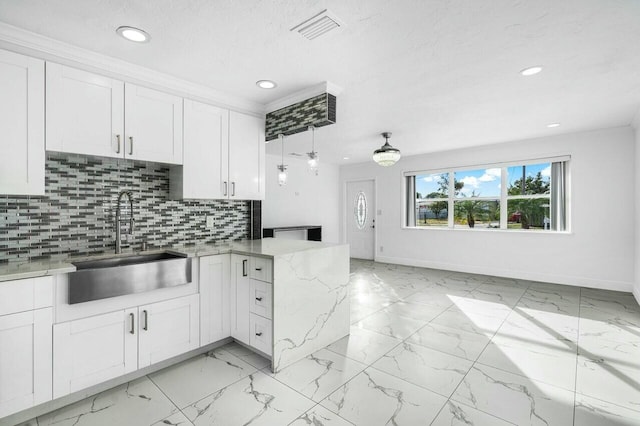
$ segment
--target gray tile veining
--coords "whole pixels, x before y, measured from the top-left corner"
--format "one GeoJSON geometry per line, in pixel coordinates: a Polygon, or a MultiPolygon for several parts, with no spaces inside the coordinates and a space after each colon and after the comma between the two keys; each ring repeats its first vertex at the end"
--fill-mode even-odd
{"type": "Polygon", "coordinates": [[[351,287],[352,334],[272,375],[268,361],[235,343],[116,388],[40,417],[38,424],[117,425],[292,425],[296,426],[403,425],[493,425],[640,426],[640,307],[630,295],[607,291],[352,260],[351,287]]]}

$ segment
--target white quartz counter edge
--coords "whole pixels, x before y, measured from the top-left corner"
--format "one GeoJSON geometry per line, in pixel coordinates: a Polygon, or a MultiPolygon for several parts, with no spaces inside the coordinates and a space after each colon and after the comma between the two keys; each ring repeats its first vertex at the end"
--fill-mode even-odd
{"type": "MultiPolygon", "coordinates": [[[[272,258],[276,256],[289,254],[297,252],[339,245],[337,244],[312,241],[289,240],[281,239],[268,238],[260,240],[243,241],[221,244],[207,244],[188,246],[180,246],[159,250],[154,250],[143,253],[169,252],[186,257],[198,257],[232,253],[272,258]]],[[[64,261],[44,261],[17,263],[11,263],[0,265],[0,282],[74,272],[77,268],[69,262],[110,257],[114,256],[110,254],[101,254],[94,256],[64,261]]],[[[125,256],[139,253],[130,252],[121,254],[125,256]]]]}

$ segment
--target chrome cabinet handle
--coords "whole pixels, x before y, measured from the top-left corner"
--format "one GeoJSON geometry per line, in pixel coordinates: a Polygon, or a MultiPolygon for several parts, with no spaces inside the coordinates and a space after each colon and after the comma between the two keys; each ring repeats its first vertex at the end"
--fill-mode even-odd
{"type": "Polygon", "coordinates": [[[242,262],[242,276],[247,276],[247,272],[246,267],[247,263],[247,259],[244,259],[242,262]]]}
{"type": "Polygon", "coordinates": [[[258,332],[254,334],[259,337],[260,336],[264,333],[261,332],[258,332]]]}
{"type": "Polygon", "coordinates": [[[261,297],[256,297],[255,300],[260,302],[261,301],[264,299],[261,297]]]}
{"type": "Polygon", "coordinates": [[[144,318],[144,325],[143,330],[148,331],[148,314],[147,310],[143,310],[144,318]]]}
{"type": "Polygon", "coordinates": [[[135,327],[134,329],[135,322],[135,318],[133,313],[131,313],[129,314],[131,323],[130,328],[130,334],[135,334],[135,327]]]}
{"type": "Polygon", "coordinates": [[[227,196],[228,188],[227,180],[223,182],[224,186],[224,191],[223,195],[226,196],[227,196]]]}
{"type": "Polygon", "coordinates": [[[117,144],[117,149],[116,153],[120,154],[121,150],[121,137],[118,133],[116,136],[117,144]]]}
{"type": "Polygon", "coordinates": [[[131,136],[129,137],[130,145],[129,155],[133,155],[133,137],[131,136]]]}
{"type": "Polygon", "coordinates": [[[231,182],[232,186],[232,191],[231,196],[235,196],[235,182],[231,182]]]}

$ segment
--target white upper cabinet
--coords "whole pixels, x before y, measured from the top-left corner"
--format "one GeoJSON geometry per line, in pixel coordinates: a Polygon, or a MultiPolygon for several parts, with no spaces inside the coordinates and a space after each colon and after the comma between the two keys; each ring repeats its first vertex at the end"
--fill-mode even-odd
{"type": "Polygon", "coordinates": [[[125,158],[175,164],[182,164],[183,134],[182,122],[183,112],[183,101],[181,97],[142,87],[133,84],[125,83],[125,158]]]}
{"type": "Polygon", "coordinates": [[[0,153],[0,194],[15,195],[44,195],[44,177],[45,173],[44,104],[45,100],[44,61],[6,51],[0,49],[0,153]]]}
{"type": "Polygon", "coordinates": [[[264,129],[265,123],[264,119],[231,111],[229,115],[228,173],[229,185],[228,193],[230,199],[260,200],[264,199],[265,191],[265,138],[264,129]]]}
{"type": "Polygon", "coordinates": [[[231,199],[254,200],[264,199],[265,185],[265,152],[264,119],[185,99],[184,104],[184,158],[183,167],[173,168],[171,172],[171,197],[175,199],[231,199]]]}
{"type": "Polygon", "coordinates": [[[222,168],[227,159],[222,157],[228,141],[228,134],[229,114],[228,110],[190,100],[184,99],[184,150],[183,167],[172,168],[170,181],[172,198],[183,199],[216,199],[225,198],[223,183],[228,177],[222,175],[222,168]]]}
{"type": "Polygon", "coordinates": [[[46,69],[47,115],[46,133],[47,137],[46,150],[110,157],[122,158],[124,151],[124,82],[55,63],[47,63],[46,69]]]}
{"type": "Polygon", "coordinates": [[[182,98],[77,69],[53,63],[47,63],[47,150],[119,158],[124,158],[173,164],[182,164],[182,98]]]}

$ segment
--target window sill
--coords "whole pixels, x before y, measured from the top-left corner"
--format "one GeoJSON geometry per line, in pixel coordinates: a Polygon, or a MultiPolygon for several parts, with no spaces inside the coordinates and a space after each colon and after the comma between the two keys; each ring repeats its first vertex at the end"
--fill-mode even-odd
{"type": "Polygon", "coordinates": [[[539,235],[573,235],[573,232],[569,231],[561,231],[539,230],[534,231],[526,230],[505,229],[491,228],[469,228],[459,227],[455,228],[441,227],[414,227],[402,226],[401,230],[414,230],[421,231],[425,230],[430,231],[442,231],[465,232],[480,232],[501,233],[516,234],[539,235]]]}

